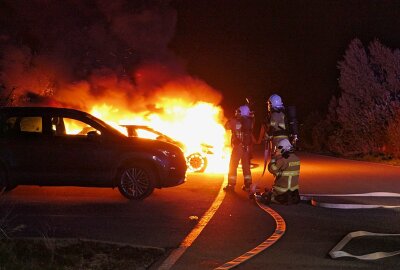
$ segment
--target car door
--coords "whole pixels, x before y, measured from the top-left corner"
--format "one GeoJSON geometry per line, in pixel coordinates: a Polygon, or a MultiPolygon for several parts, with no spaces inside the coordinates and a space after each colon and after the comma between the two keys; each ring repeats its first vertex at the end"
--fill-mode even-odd
{"type": "Polygon", "coordinates": [[[11,114],[6,117],[5,122],[6,128],[2,134],[2,143],[4,158],[7,162],[11,179],[17,183],[24,184],[42,184],[48,181],[47,168],[48,155],[47,155],[49,147],[51,147],[48,143],[48,138],[45,127],[45,120],[41,114],[11,114]]]}
{"type": "Polygon", "coordinates": [[[53,143],[53,147],[50,151],[50,155],[54,157],[51,170],[55,180],[58,184],[71,185],[94,186],[106,186],[111,184],[112,177],[115,173],[115,168],[117,163],[118,157],[117,151],[111,143],[104,138],[101,130],[95,127],[86,119],[78,119],[72,116],[59,115],[52,117],[53,143]]]}

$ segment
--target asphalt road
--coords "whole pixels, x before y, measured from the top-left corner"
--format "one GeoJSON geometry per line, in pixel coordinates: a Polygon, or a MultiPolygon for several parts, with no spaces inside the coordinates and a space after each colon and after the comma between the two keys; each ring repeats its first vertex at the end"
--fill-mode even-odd
{"type": "MultiPolygon", "coordinates": [[[[9,213],[9,223],[12,228],[24,224],[24,229],[14,234],[19,236],[76,237],[128,243],[138,245],[162,247],[170,251],[177,247],[199,220],[189,218],[195,216],[201,218],[213,202],[223,181],[223,175],[214,174],[189,174],[186,183],[178,187],[156,190],[149,198],[139,202],[131,202],[123,198],[117,190],[97,188],[53,187],[18,187],[7,195],[0,197],[1,213],[9,213]]],[[[360,230],[384,233],[400,233],[400,211],[391,209],[349,210],[318,208],[305,202],[294,206],[270,206],[286,220],[287,232],[277,243],[252,259],[236,268],[239,269],[399,269],[399,256],[369,262],[352,259],[331,259],[327,254],[347,233],[360,230]]],[[[200,235],[171,269],[213,269],[255,247],[271,235],[275,228],[274,220],[263,211],[240,190],[243,178],[239,177],[239,182],[235,193],[228,193],[220,207],[200,235]]],[[[400,193],[400,167],[339,159],[322,156],[300,153],[302,163],[300,180],[301,193],[311,194],[320,193],[359,193],[383,191],[400,193]]],[[[392,251],[400,249],[400,237],[389,240],[385,238],[374,239],[370,238],[355,241],[350,248],[356,254],[368,253],[376,251],[392,251]]],[[[269,187],[273,179],[269,174],[261,178],[261,167],[252,170],[254,180],[262,187],[269,187]]],[[[400,205],[399,199],[392,199],[386,203],[400,205]]],[[[261,157],[256,156],[255,163],[261,163],[261,157]]],[[[161,261],[151,267],[155,269],[160,265],[161,261]]],[[[368,203],[369,198],[363,198],[364,202],[368,203]]]]}

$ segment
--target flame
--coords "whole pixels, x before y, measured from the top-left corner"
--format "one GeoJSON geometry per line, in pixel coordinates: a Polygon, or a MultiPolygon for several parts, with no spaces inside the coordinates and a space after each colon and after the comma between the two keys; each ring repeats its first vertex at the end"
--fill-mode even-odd
{"type": "MultiPolygon", "coordinates": [[[[184,144],[184,154],[188,156],[193,153],[199,153],[207,158],[207,165],[206,172],[219,173],[226,173],[228,168],[230,147],[229,144],[229,138],[223,125],[224,121],[223,112],[220,107],[207,102],[189,102],[181,99],[171,98],[163,98],[160,104],[155,104],[155,108],[151,111],[145,111],[137,113],[133,113],[126,109],[115,107],[106,103],[98,104],[93,106],[90,112],[97,117],[107,122],[120,131],[126,134],[126,129],[119,125],[144,125],[163,133],[171,138],[184,144]]],[[[137,134],[141,137],[145,137],[149,138],[148,134],[137,134]]],[[[155,139],[153,136],[149,139],[155,139]]]]}

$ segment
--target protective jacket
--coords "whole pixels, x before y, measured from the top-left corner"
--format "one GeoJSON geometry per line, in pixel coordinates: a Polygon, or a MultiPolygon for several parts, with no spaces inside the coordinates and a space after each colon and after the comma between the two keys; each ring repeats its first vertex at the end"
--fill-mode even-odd
{"type": "Polygon", "coordinates": [[[252,143],[252,134],[253,122],[252,118],[248,117],[241,117],[237,118],[233,118],[227,121],[225,125],[225,129],[231,130],[232,134],[231,141],[231,145],[232,147],[240,145],[245,146],[250,146],[252,143]]]}
{"type": "Polygon", "coordinates": [[[289,201],[298,202],[299,198],[298,190],[299,188],[300,161],[298,157],[293,153],[288,154],[280,155],[275,158],[272,158],[268,166],[269,172],[275,176],[274,183],[272,189],[272,195],[271,200],[276,202],[285,204],[289,201]]]}
{"type": "Polygon", "coordinates": [[[283,110],[280,110],[276,111],[272,111],[270,115],[266,118],[265,125],[265,136],[268,136],[272,141],[274,150],[276,145],[277,146],[280,140],[284,139],[288,139],[289,133],[288,129],[286,116],[283,110]]]}

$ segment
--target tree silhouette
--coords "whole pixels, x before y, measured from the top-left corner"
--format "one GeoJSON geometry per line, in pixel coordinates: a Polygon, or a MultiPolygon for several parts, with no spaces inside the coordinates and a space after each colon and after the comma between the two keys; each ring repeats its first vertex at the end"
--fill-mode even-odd
{"type": "Polygon", "coordinates": [[[386,152],[390,149],[395,152],[400,150],[392,144],[400,140],[399,132],[395,132],[399,127],[397,122],[400,117],[398,108],[400,107],[400,53],[398,49],[393,50],[382,45],[377,39],[370,43],[367,50],[359,39],[354,39],[346,50],[343,60],[339,61],[338,66],[340,73],[339,83],[340,93],[338,97],[332,97],[327,118],[317,124],[314,133],[326,139],[319,141],[324,143],[326,148],[332,152],[344,155],[361,155],[386,152]]]}

